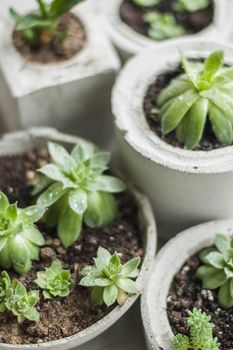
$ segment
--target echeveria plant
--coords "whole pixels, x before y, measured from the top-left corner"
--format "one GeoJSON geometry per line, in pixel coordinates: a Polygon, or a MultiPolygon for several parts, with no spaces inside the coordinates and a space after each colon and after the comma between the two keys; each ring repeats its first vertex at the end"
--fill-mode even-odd
{"type": "Polygon", "coordinates": [[[172,14],[168,13],[162,13],[155,11],[150,11],[145,14],[143,18],[144,22],[148,24],[149,25],[148,34],[151,39],[156,40],[162,40],[170,38],[172,38],[183,35],[185,32],[183,28],[183,27],[176,23],[176,19],[175,18],[172,14]]]}
{"type": "Polygon", "coordinates": [[[56,259],[49,268],[45,268],[45,272],[37,272],[37,278],[35,282],[43,291],[43,295],[45,299],[50,299],[57,296],[61,297],[65,297],[69,295],[74,285],[74,281],[72,279],[70,275],[70,270],[64,270],[60,261],[56,259]]]}
{"type": "MultiPolygon", "coordinates": [[[[29,13],[25,15],[20,15],[15,9],[11,8],[10,12],[16,23],[16,30],[22,32],[25,38],[31,46],[38,46],[47,44],[51,41],[56,30],[60,20],[63,15],[69,11],[76,5],[83,0],[35,0],[38,4],[38,9],[29,13]]],[[[64,36],[65,38],[65,31],[64,36]]]]}
{"type": "Polygon", "coordinates": [[[11,285],[11,281],[9,276],[6,271],[4,271],[1,273],[0,282],[0,313],[4,311],[5,311],[6,307],[5,306],[5,301],[9,291],[9,289],[11,285]]]}
{"type": "Polygon", "coordinates": [[[137,6],[144,7],[149,7],[154,6],[160,3],[161,0],[133,0],[133,1],[137,6]]]}
{"type": "Polygon", "coordinates": [[[86,266],[82,271],[82,275],[84,276],[80,282],[80,285],[93,288],[92,291],[92,301],[95,305],[105,303],[108,307],[117,301],[119,305],[123,305],[129,295],[136,294],[139,292],[134,279],[138,276],[139,272],[138,267],[140,263],[140,258],[135,258],[122,265],[120,258],[118,254],[111,255],[106,249],[99,247],[97,254],[97,258],[94,258],[95,266],[86,266]]]}
{"type": "Polygon", "coordinates": [[[221,234],[217,234],[215,241],[215,247],[205,249],[201,252],[200,257],[204,264],[204,265],[199,268],[197,272],[197,276],[202,279],[203,284],[203,288],[210,289],[219,289],[218,298],[220,306],[227,309],[233,307],[233,236],[225,236],[221,234]]]}
{"type": "Polygon", "coordinates": [[[176,0],[173,6],[176,11],[183,12],[194,12],[207,8],[210,4],[210,0],[176,0]]]}
{"type": "Polygon", "coordinates": [[[189,62],[182,56],[182,63],[185,73],[180,75],[172,80],[170,84],[162,91],[158,97],[157,102],[159,109],[158,117],[161,122],[161,128],[164,135],[174,131],[179,142],[189,149],[193,149],[199,142],[202,138],[207,119],[209,119],[214,135],[219,142],[224,145],[231,145],[233,137],[232,127],[233,121],[233,96],[232,92],[233,84],[233,67],[223,67],[224,55],[223,51],[216,51],[208,56],[204,62],[189,62]]]}
{"type": "Polygon", "coordinates": [[[39,247],[44,244],[44,238],[37,228],[35,227],[34,222],[38,221],[43,216],[45,209],[35,205],[24,209],[17,208],[17,204],[10,204],[6,196],[0,191],[0,266],[5,269],[12,267],[19,273],[25,273],[29,271],[31,267],[31,261],[39,259],[39,247]]]}
{"type": "Polygon", "coordinates": [[[42,177],[37,180],[37,185],[36,192],[41,190],[42,187],[47,188],[39,197],[37,203],[45,207],[49,207],[46,217],[47,226],[53,226],[58,225],[58,235],[64,247],[68,247],[74,243],[80,236],[83,220],[89,227],[99,227],[109,223],[116,217],[117,211],[117,206],[116,201],[112,193],[117,193],[123,191],[125,187],[122,181],[112,176],[101,174],[106,170],[110,158],[110,154],[106,152],[95,152],[94,145],[83,141],[74,147],[70,154],[60,145],[53,143],[49,143],[48,147],[53,163],[46,165],[38,171],[47,178],[42,177]]]}
{"type": "Polygon", "coordinates": [[[192,312],[188,311],[187,323],[189,327],[190,337],[181,334],[177,334],[174,338],[173,343],[175,350],[220,350],[220,345],[217,339],[213,337],[213,331],[214,325],[209,321],[212,319],[199,309],[194,308],[192,312]]]}

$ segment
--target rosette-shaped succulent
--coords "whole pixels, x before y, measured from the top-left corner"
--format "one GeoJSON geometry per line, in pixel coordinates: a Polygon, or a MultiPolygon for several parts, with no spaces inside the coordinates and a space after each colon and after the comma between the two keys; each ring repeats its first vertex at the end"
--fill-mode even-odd
{"type": "Polygon", "coordinates": [[[39,247],[44,244],[44,238],[34,224],[37,221],[43,216],[45,210],[37,205],[23,209],[17,208],[17,204],[10,204],[6,196],[0,191],[0,266],[5,269],[12,267],[19,273],[27,273],[30,269],[32,260],[37,260],[39,257],[39,247]]]}
{"type": "Polygon", "coordinates": [[[46,221],[47,225],[52,227],[58,225],[58,235],[62,243],[66,248],[73,244],[80,236],[83,220],[89,227],[100,227],[113,221],[117,214],[117,206],[116,201],[112,193],[117,193],[123,191],[125,187],[122,181],[112,176],[102,174],[107,168],[111,155],[107,152],[95,152],[94,145],[83,141],[74,147],[70,154],[60,145],[53,143],[48,143],[49,153],[54,163],[46,165],[38,171],[43,175],[36,180],[37,184],[34,193],[39,193],[44,187],[45,191],[38,197],[37,204],[49,208],[46,217],[46,221]]]}

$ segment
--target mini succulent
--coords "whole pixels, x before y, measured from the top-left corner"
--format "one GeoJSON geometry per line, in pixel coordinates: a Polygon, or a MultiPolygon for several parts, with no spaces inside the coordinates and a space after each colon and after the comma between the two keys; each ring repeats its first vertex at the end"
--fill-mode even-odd
{"type": "Polygon", "coordinates": [[[210,5],[210,0],[177,0],[174,2],[173,9],[179,12],[194,12],[205,9],[206,8],[210,5]]]}
{"type": "Polygon", "coordinates": [[[6,295],[4,304],[6,309],[8,309],[13,315],[17,316],[19,324],[21,323],[26,319],[33,321],[39,321],[39,314],[35,307],[39,300],[39,291],[33,290],[28,292],[23,284],[17,280],[14,280],[9,287],[6,295]]]}
{"type": "Polygon", "coordinates": [[[61,297],[65,297],[69,295],[74,285],[74,281],[71,278],[69,270],[64,270],[60,261],[56,259],[49,268],[45,268],[45,272],[37,272],[37,278],[35,282],[43,291],[43,295],[45,299],[50,299],[57,296],[61,297]]]}
{"type": "Polygon", "coordinates": [[[112,193],[117,193],[122,191],[126,188],[122,181],[112,176],[101,174],[106,170],[110,157],[108,152],[95,152],[94,146],[87,142],[83,141],[74,147],[70,154],[60,145],[53,143],[49,143],[48,147],[53,163],[46,165],[38,171],[43,175],[38,179],[34,193],[36,193],[44,187],[45,191],[41,193],[37,201],[38,204],[49,208],[46,215],[46,224],[51,227],[58,225],[58,235],[65,248],[73,244],[80,236],[83,221],[90,227],[99,227],[107,224],[113,221],[117,214],[117,206],[116,201],[112,193]]]}
{"type": "Polygon", "coordinates": [[[20,15],[15,9],[11,8],[10,12],[16,23],[16,30],[22,32],[25,38],[31,46],[42,46],[47,44],[51,41],[56,30],[60,20],[63,15],[69,11],[76,5],[83,0],[51,0],[47,1],[43,0],[36,0],[38,5],[38,9],[29,13],[25,15],[20,15]]]}
{"type": "Polygon", "coordinates": [[[5,312],[5,300],[9,290],[11,283],[10,277],[9,276],[6,271],[4,271],[1,273],[0,282],[0,312],[1,314],[4,310],[5,312]]]}
{"type": "Polygon", "coordinates": [[[204,264],[199,268],[197,272],[197,276],[201,279],[203,284],[203,288],[212,290],[219,289],[218,298],[220,306],[226,309],[233,307],[233,236],[225,236],[221,234],[217,234],[215,241],[215,246],[210,248],[205,249],[201,252],[200,257],[204,264]]]}
{"type": "Polygon", "coordinates": [[[209,321],[212,319],[199,309],[194,308],[192,312],[188,311],[187,323],[189,327],[190,337],[180,334],[176,335],[173,340],[173,345],[175,350],[220,350],[220,345],[217,339],[213,337],[213,331],[214,325],[209,321]]]}
{"type": "Polygon", "coordinates": [[[134,279],[138,276],[139,272],[138,267],[140,263],[140,257],[134,258],[127,262],[126,264],[122,265],[119,255],[116,253],[112,255],[106,249],[99,247],[97,254],[97,258],[94,258],[95,266],[86,266],[82,271],[82,275],[84,276],[80,282],[80,285],[93,288],[92,291],[92,301],[94,305],[105,303],[108,307],[117,301],[119,305],[123,305],[129,295],[136,294],[139,292],[134,279]]]}
{"type": "Polygon", "coordinates": [[[144,22],[148,24],[149,25],[148,34],[149,37],[154,40],[162,40],[176,37],[185,34],[183,27],[178,24],[177,23],[175,18],[173,14],[169,13],[162,13],[155,11],[150,11],[145,14],[143,18],[144,22]]]}
{"type": "Polygon", "coordinates": [[[35,205],[24,209],[17,208],[17,204],[10,204],[6,196],[0,191],[0,266],[5,269],[8,269],[12,267],[19,273],[25,273],[29,271],[33,260],[37,260],[39,257],[39,247],[44,244],[44,238],[37,228],[35,227],[34,222],[38,221],[43,216],[45,209],[35,205]]]}
{"type": "Polygon", "coordinates": [[[144,7],[149,7],[154,6],[160,3],[161,0],[133,0],[133,1],[137,6],[144,7]]]}
{"type": "Polygon", "coordinates": [[[232,144],[233,134],[232,130],[233,118],[233,96],[232,92],[233,82],[233,67],[223,67],[224,59],[224,55],[223,51],[217,51],[212,53],[205,59],[204,63],[200,62],[189,62],[182,56],[182,63],[185,73],[180,75],[172,80],[168,86],[159,95],[157,101],[158,111],[156,117],[161,122],[161,129],[164,135],[175,130],[177,140],[188,149],[194,149],[202,138],[207,120],[209,120],[214,134],[219,143],[226,146],[232,144]]]}

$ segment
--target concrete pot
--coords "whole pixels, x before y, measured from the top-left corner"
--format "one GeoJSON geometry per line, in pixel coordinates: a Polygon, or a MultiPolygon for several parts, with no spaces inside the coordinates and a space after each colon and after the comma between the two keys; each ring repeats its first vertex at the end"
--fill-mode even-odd
{"type": "MultiPolygon", "coordinates": [[[[95,324],[73,336],[54,341],[41,344],[19,345],[9,345],[0,343],[0,350],[34,350],[38,349],[45,350],[65,350],[74,348],[79,349],[79,346],[88,342],[89,341],[88,345],[93,344],[98,340],[92,340],[102,333],[116,322],[120,318],[121,318],[134,303],[139,296],[135,296],[128,298],[126,302],[122,307],[117,306],[106,316],[95,324]]],[[[0,141],[0,156],[5,155],[19,154],[25,152],[33,147],[44,145],[50,140],[62,144],[68,148],[79,142],[79,138],[57,132],[55,129],[45,128],[35,128],[27,131],[17,132],[5,135],[0,141]]],[[[155,222],[150,205],[146,197],[133,189],[132,191],[138,203],[140,209],[139,214],[139,221],[141,228],[142,239],[145,249],[145,256],[137,282],[140,290],[144,289],[151,271],[156,248],[157,236],[155,222]]]]}
{"type": "Polygon", "coordinates": [[[233,219],[229,220],[213,221],[190,228],[182,232],[166,244],[160,251],[155,260],[153,274],[152,272],[149,284],[142,298],[141,305],[141,310],[146,338],[148,350],[157,350],[161,349],[168,350],[173,350],[172,343],[173,335],[167,315],[167,298],[169,290],[175,276],[190,256],[198,252],[205,247],[211,246],[214,242],[215,237],[217,233],[221,233],[229,235],[233,235],[233,219]]]}
{"type": "MultiPolygon", "coordinates": [[[[138,33],[132,29],[125,23],[121,19],[119,13],[119,8],[123,0],[116,0],[112,1],[106,0],[101,0],[100,5],[100,9],[104,15],[106,28],[114,44],[118,50],[123,60],[127,60],[131,56],[139,53],[146,48],[159,45],[162,42],[157,42],[146,37],[138,33]]],[[[231,37],[233,27],[229,20],[229,14],[233,9],[232,0],[214,0],[215,8],[214,19],[212,24],[205,29],[194,35],[188,35],[184,36],[189,40],[193,37],[200,38],[204,37],[215,40],[217,38],[225,40],[231,37]]],[[[172,43],[174,39],[165,40],[172,43]]]]}
{"type": "Polygon", "coordinates": [[[202,222],[214,219],[220,219],[232,217],[233,207],[233,172],[233,146],[210,151],[190,151],[174,147],[161,140],[148,126],[143,110],[143,100],[149,85],[155,81],[157,75],[180,62],[178,49],[179,47],[188,58],[203,58],[215,49],[224,49],[226,62],[233,66],[233,47],[204,41],[191,40],[177,41],[173,43],[166,43],[144,52],[127,63],[119,77],[113,91],[112,102],[113,113],[115,117],[116,132],[121,162],[124,170],[130,179],[139,188],[148,195],[158,219],[159,231],[162,238],[167,239],[183,229],[202,222]]]}
{"type": "Polygon", "coordinates": [[[14,24],[8,12],[9,7],[14,6],[20,13],[26,13],[34,7],[36,3],[32,0],[20,3],[16,0],[3,0],[0,10],[0,91],[0,109],[2,113],[2,117],[6,130],[11,131],[34,126],[49,126],[73,134],[77,134],[88,138],[102,146],[105,146],[112,142],[112,123],[110,101],[110,91],[120,64],[119,60],[106,35],[101,29],[101,20],[96,14],[94,5],[91,1],[77,6],[73,11],[81,20],[85,28],[87,40],[83,49],[72,58],[61,63],[47,64],[32,63],[25,60],[12,44],[11,36],[14,24]]]}

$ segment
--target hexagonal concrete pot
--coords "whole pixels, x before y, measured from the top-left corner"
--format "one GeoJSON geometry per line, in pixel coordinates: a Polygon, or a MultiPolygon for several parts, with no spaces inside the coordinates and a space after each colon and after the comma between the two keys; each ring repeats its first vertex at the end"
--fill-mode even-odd
{"type": "Polygon", "coordinates": [[[73,134],[77,134],[88,138],[102,146],[109,144],[112,140],[112,123],[110,101],[111,88],[120,65],[119,59],[106,34],[101,28],[101,22],[96,12],[92,2],[86,2],[74,8],[72,12],[79,17],[85,28],[87,38],[83,49],[70,59],[61,63],[47,64],[32,63],[25,60],[12,44],[11,38],[14,24],[7,10],[12,4],[20,13],[25,13],[35,6],[35,2],[31,0],[21,3],[16,0],[3,1],[0,10],[0,92],[0,106],[3,122],[7,131],[11,131],[23,128],[38,126],[49,126],[73,134]]]}
{"type": "Polygon", "coordinates": [[[233,212],[233,202],[228,199],[233,197],[233,146],[227,147],[210,151],[191,151],[171,146],[158,137],[149,127],[143,112],[143,100],[149,85],[155,81],[157,75],[176,66],[180,61],[179,53],[177,48],[181,49],[188,58],[203,58],[216,49],[224,49],[226,62],[233,66],[233,47],[200,40],[178,40],[173,43],[167,43],[146,51],[130,60],[120,74],[113,90],[112,107],[115,120],[116,133],[121,161],[124,170],[130,179],[150,198],[153,208],[156,213],[159,232],[163,238],[167,239],[183,229],[207,220],[230,218],[233,212]]]}
{"type": "MultiPolygon", "coordinates": [[[[129,308],[131,307],[138,297],[138,294],[127,299],[126,303],[122,306],[117,306],[107,315],[101,320],[84,330],[72,336],[58,340],[41,344],[19,345],[12,345],[0,343],[0,350],[57,350],[78,349],[80,345],[93,341],[94,344],[97,340],[95,338],[111,326],[126,313],[129,308]]],[[[27,131],[18,132],[7,134],[0,140],[0,157],[3,155],[11,155],[20,154],[27,151],[33,147],[43,146],[50,140],[59,143],[68,148],[79,142],[80,138],[60,133],[54,129],[46,128],[34,128],[27,131]]],[[[151,272],[156,249],[157,237],[155,221],[153,215],[150,205],[146,197],[132,188],[131,190],[139,206],[139,214],[138,218],[141,229],[142,240],[145,250],[145,254],[143,262],[137,282],[139,289],[143,291],[148,281],[149,276],[151,272]]]]}
{"type": "MultiPolygon", "coordinates": [[[[112,1],[106,0],[100,0],[100,11],[104,14],[105,26],[114,44],[118,50],[123,60],[127,60],[131,56],[139,53],[143,50],[152,46],[158,45],[162,42],[157,42],[146,37],[138,33],[128,26],[120,17],[119,10],[122,0],[116,0],[112,1]]],[[[196,34],[191,35],[187,35],[184,37],[190,40],[192,37],[198,38],[217,39],[230,39],[233,30],[233,26],[229,19],[229,13],[231,13],[233,9],[233,5],[231,0],[214,0],[215,10],[213,23],[205,29],[196,34]]],[[[174,39],[165,40],[172,43],[174,39]]]]}
{"type": "Polygon", "coordinates": [[[227,220],[213,221],[190,228],[182,232],[166,244],[159,252],[155,260],[153,273],[151,275],[149,284],[145,291],[141,301],[141,310],[146,338],[148,350],[173,350],[172,341],[174,336],[170,326],[167,314],[167,298],[169,290],[175,276],[190,256],[198,252],[204,248],[213,245],[216,234],[221,233],[229,235],[233,234],[233,219],[227,220]]]}

